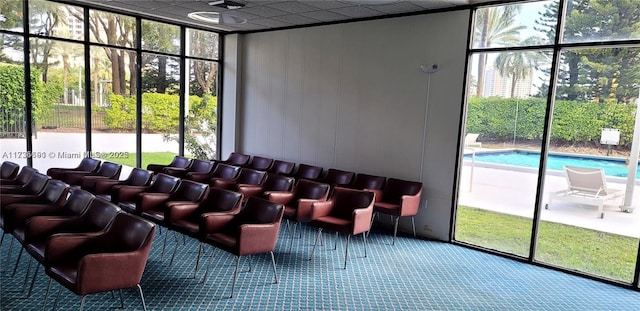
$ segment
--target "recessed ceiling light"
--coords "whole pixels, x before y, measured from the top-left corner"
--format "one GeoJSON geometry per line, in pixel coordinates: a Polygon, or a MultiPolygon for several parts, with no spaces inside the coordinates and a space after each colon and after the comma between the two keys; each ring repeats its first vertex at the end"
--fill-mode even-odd
{"type": "Polygon", "coordinates": [[[211,6],[215,6],[231,10],[243,8],[246,4],[237,1],[227,0],[220,0],[216,1],[212,1],[208,3],[211,6]]]}
{"type": "Polygon", "coordinates": [[[216,12],[193,12],[188,14],[188,17],[194,20],[207,23],[218,24],[243,24],[247,22],[247,20],[233,15],[220,13],[216,12]]]}

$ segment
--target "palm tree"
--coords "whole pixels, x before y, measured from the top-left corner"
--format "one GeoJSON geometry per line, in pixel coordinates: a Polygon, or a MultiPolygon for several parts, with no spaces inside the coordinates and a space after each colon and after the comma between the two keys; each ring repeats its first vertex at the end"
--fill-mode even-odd
{"type": "MultiPolygon", "coordinates": [[[[480,38],[474,41],[474,47],[490,47],[494,45],[513,45],[519,41],[520,30],[525,29],[525,26],[514,26],[515,15],[520,9],[520,5],[509,5],[511,6],[492,7],[484,9],[477,9],[474,38],[480,38]]],[[[476,91],[476,96],[482,96],[484,85],[484,73],[488,55],[484,53],[479,55],[478,74],[478,81],[476,91]]]]}
{"type": "MultiPolygon", "coordinates": [[[[525,78],[530,75],[533,69],[542,61],[547,58],[546,55],[538,51],[516,51],[512,52],[503,52],[495,59],[495,66],[503,77],[511,76],[511,86],[510,97],[514,96],[516,85],[519,79],[525,78]]],[[[535,37],[530,37],[523,41],[523,44],[528,45],[535,45],[540,42],[540,38],[533,36],[535,37]]]]}

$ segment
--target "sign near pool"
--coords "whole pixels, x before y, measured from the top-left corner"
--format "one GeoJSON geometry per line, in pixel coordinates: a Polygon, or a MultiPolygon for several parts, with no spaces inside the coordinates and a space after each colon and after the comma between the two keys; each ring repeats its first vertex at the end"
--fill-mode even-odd
{"type": "Polygon", "coordinates": [[[602,144],[611,145],[617,145],[619,144],[620,136],[620,131],[617,129],[603,128],[602,130],[600,143],[602,144]]]}

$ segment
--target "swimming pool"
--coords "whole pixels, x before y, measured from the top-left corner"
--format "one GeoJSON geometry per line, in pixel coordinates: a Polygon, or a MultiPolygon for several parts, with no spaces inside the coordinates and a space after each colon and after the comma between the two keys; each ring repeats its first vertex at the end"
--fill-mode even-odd
{"type": "MultiPolygon", "coordinates": [[[[616,158],[594,157],[576,155],[556,154],[550,153],[547,163],[547,168],[554,170],[563,170],[564,165],[598,168],[603,168],[606,176],[626,177],[628,173],[628,169],[624,162],[624,159],[616,158]]],[[[475,162],[480,162],[538,168],[541,154],[535,152],[519,150],[511,150],[513,151],[485,152],[477,152],[475,158],[475,162]]],[[[471,155],[465,153],[465,159],[470,161],[471,155]]],[[[640,179],[640,166],[636,177],[640,179]]]]}

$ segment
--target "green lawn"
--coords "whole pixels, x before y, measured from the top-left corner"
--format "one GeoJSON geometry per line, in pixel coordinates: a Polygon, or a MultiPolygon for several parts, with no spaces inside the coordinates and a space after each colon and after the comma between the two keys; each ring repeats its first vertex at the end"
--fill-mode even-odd
{"type": "MultiPolygon", "coordinates": [[[[562,224],[541,221],[539,230],[536,260],[560,266],[627,282],[632,282],[638,245],[638,239],[562,224]]],[[[485,210],[459,206],[457,215],[456,240],[478,245],[523,256],[528,256],[532,222],[530,218],[508,215],[485,210]]]]}
{"type": "MultiPolygon", "coordinates": [[[[142,152],[142,168],[146,168],[148,164],[154,163],[155,164],[169,164],[176,154],[169,152],[142,152]]],[[[129,156],[126,158],[109,158],[105,160],[133,167],[136,167],[136,153],[129,153],[129,156]]]]}

